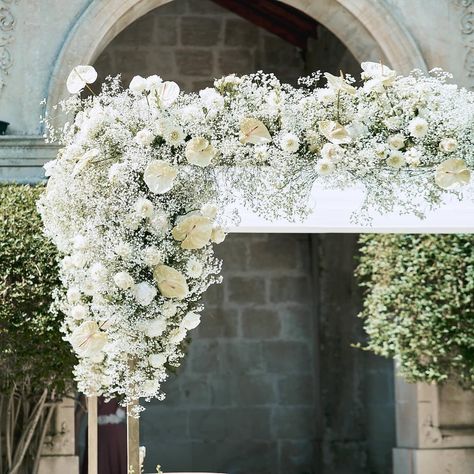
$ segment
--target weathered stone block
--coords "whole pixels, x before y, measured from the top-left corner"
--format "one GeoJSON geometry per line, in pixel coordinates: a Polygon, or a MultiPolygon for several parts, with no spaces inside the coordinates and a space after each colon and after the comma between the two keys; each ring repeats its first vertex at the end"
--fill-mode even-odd
{"type": "Polygon", "coordinates": [[[181,33],[181,44],[186,46],[205,47],[213,46],[216,47],[220,39],[222,22],[219,18],[185,16],[181,20],[181,25],[180,29],[181,33]]]}
{"type": "Polygon", "coordinates": [[[265,367],[263,362],[261,342],[254,341],[256,342],[233,341],[232,342],[222,341],[219,346],[219,351],[218,355],[220,362],[222,371],[234,376],[238,374],[261,374],[265,367]]]}
{"type": "Polygon", "coordinates": [[[192,92],[197,92],[208,87],[212,87],[214,82],[213,79],[206,79],[208,80],[204,80],[192,81],[191,84],[186,90],[192,92]]]}
{"type": "Polygon", "coordinates": [[[268,341],[262,342],[262,347],[263,357],[266,369],[270,372],[275,372],[282,375],[288,373],[307,373],[312,371],[312,358],[307,344],[302,342],[286,341],[281,341],[268,341]]]}
{"type": "Polygon", "coordinates": [[[300,303],[285,306],[285,308],[279,308],[280,317],[282,325],[281,335],[283,339],[292,340],[308,340],[314,333],[314,321],[316,317],[313,307],[308,303],[307,305],[299,304],[307,302],[301,301],[300,303]]]}
{"type": "Polygon", "coordinates": [[[215,284],[208,288],[207,292],[203,296],[203,300],[206,307],[209,306],[222,306],[224,303],[224,292],[225,286],[222,284],[215,284]]]}
{"type": "Polygon", "coordinates": [[[276,237],[269,242],[253,242],[250,246],[250,260],[252,267],[261,271],[267,271],[269,270],[276,271],[284,269],[286,271],[297,268],[298,264],[298,242],[294,239],[282,237],[280,238],[276,237]]]}
{"type": "Polygon", "coordinates": [[[38,474],[61,474],[65,473],[72,474],[79,474],[79,456],[42,456],[40,462],[39,467],[38,474]]]}
{"type": "Polygon", "coordinates": [[[178,73],[184,76],[213,76],[213,54],[211,50],[207,49],[200,49],[189,48],[185,49],[180,49],[175,52],[178,73]]]}
{"type": "Polygon", "coordinates": [[[315,450],[314,443],[310,441],[294,441],[284,440],[279,443],[279,457],[280,469],[282,473],[306,473],[315,472],[315,450]]]}
{"type": "Polygon", "coordinates": [[[238,405],[243,407],[259,405],[273,405],[277,399],[276,394],[274,377],[262,374],[256,375],[244,375],[233,378],[232,382],[234,402],[238,405]]]}
{"type": "Polygon", "coordinates": [[[178,17],[172,16],[168,16],[164,17],[160,16],[155,16],[155,24],[154,26],[155,30],[156,42],[158,46],[174,46],[177,44],[178,36],[178,17]]]}
{"type": "Polygon", "coordinates": [[[314,391],[314,379],[312,375],[288,375],[278,381],[278,398],[279,404],[286,405],[304,405],[313,406],[315,402],[314,391]]]}
{"type": "Polygon", "coordinates": [[[228,291],[228,301],[231,303],[235,303],[243,305],[249,305],[257,303],[261,304],[265,302],[265,279],[258,277],[243,277],[231,277],[227,279],[228,291]]]}
{"type": "Polygon", "coordinates": [[[313,436],[315,423],[308,422],[310,420],[314,420],[314,408],[292,407],[278,407],[273,411],[272,423],[273,431],[277,437],[285,439],[309,439],[313,436]]]}
{"type": "Polygon", "coordinates": [[[249,240],[238,238],[234,235],[229,235],[223,243],[216,247],[216,254],[219,256],[225,256],[223,264],[223,268],[225,272],[239,271],[243,271],[249,268],[248,261],[248,254],[249,240]]]}
{"type": "Polygon", "coordinates": [[[218,62],[218,70],[216,71],[218,75],[225,75],[233,73],[240,74],[247,74],[256,71],[254,56],[253,52],[247,49],[224,49],[219,51],[218,62]]]}
{"type": "Polygon", "coordinates": [[[219,16],[223,16],[231,14],[228,10],[224,8],[209,0],[186,0],[188,13],[197,14],[214,15],[219,16]]]}
{"type": "Polygon", "coordinates": [[[232,338],[238,336],[238,331],[239,319],[237,310],[233,309],[228,309],[218,308],[214,309],[210,308],[206,308],[204,313],[202,316],[202,321],[195,334],[200,338],[214,338],[219,337],[232,338]]]}
{"type": "Polygon", "coordinates": [[[283,277],[272,278],[270,289],[270,301],[275,302],[298,302],[302,303],[307,302],[310,296],[309,285],[309,279],[305,276],[283,276],[283,277]]]}
{"type": "Polygon", "coordinates": [[[252,308],[252,309],[244,309],[241,317],[242,321],[242,333],[244,337],[264,339],[267,338],[274,338],[279,336],[281,327],[281,323],[277,309],[252,308]]]}
{"type": "Polygon", "coordinates": [[[149,415],[141,420],[141,432],[142,440],[157,438],[169,441],[179,441],[189,437],[188,420],[188,410],[179,409],[161,405],[152,405],[147,408],[149,415]]]}
{"type": "Polygon", "coordinates": [[[217,355],[219,352],[219,345],[217,341],[194,340],[192,344],[191,352],[191,366],[193,371],[207,373],[218,370],[219,366],[219,360],[217,355]]]}
{"type": "Polygon", "coordinates": [[[154,39],[154,15],[143,15],[141,18],[134,22],[118,35],[117,42],[128,47],[133,46],[145,46],[153,43],[154,39]]]}
{"type": "Polygon", "coordinates": [[[252,24],[240,18],[228,18],[225,23],[225,45],[235,47],[246,47],[253,48],[258,46],[259,30],[252,24]]]}

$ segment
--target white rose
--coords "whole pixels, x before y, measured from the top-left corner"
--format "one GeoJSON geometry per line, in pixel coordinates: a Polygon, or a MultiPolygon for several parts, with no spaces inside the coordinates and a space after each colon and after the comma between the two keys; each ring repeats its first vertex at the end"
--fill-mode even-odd
{"type": "Polygon", "coordinates": [[[426,120],[420,117],[415,117],[417,118],[412,119],[408,125],[408,130],[411,135],[416,138],[422,138],[427,134],[428,128],[428,124],[426,120]]]}
{"type": "Polygon", "coordinates": [[[158,248],[154,247],[147,247],[143,252],[143,260],[146,265],[153,267],[163,262],[163,256],[161,252],[158,248]]]}
{"type": "Polygon", "coordinates": [[[212,230],[212,221],[207,217],[197,214],[193,214],[179,220],[177,224],[173,229],[172,234],[175,240],[180,241],[182,248],[190,250],[203,248],[210,241],[212,230]]]}
{"type": "Polygon", "coordinates": [[[185,151],[185,155],[188,162],[197,166],[204,167],[208,166],[217,153],[217,151],[211,143],[206,139],[202,137],[194,137],[187,143],[185,151]]]}
{"type": "Polygon", "coordinates": [[[405,137],[401,134],[396,134],[388,137],[388,143],[391,148],[395,150],[399,150],[405,146],[405,137]]]}
{"type": "Polygon", "coordinates": [[[73,265],[77,268],[82,268],[86,265],[87,261],[86,255],[80,252],[77,252],[71,255],[71,261],[73,265]]]}
{"type": "Polygon", "coordinates": [[[171,331],[170,332],[168,338],[169,343],[174,344],[178,344],[184,340],[186,336],[187,332],[184,328],[180,327],[181,328],[176,328],[171,331]]]}
{"type": "Polygon", "coordinates": [[[131,245],[125,242],[120,242],[122,243],[117,244],[115,248],[115,253],[119,256],[125,260],[127,260],[131,258],[132,254],[132,249],[131,245]]]}
{"type": "Polygon", "coordinates": [[[106,280],[108,276],[108,272],[106,268],[102,263],[98,262],[96,262],[90,267],[89,272],[91,279],[97,282],[102,283],[106,280]]]}
{"type": "Polygon", "coordinates": [[[158,265],[154,270],[153,274],[159,290],[164,297],[182,299],[188,295],[189,289],[185,277],[178,271],[171,267],[164,265],[158,265]]]}
{"type": "Polygon", "coordinates": [[[89,312],[88,308],[86,306],[82,305],[76,305],[71,308],[70,312],[70,316],[74,319],[78,320],[82,320],[86,318],[88,316],[89,312]]]}
{"type": "Polygon", "coordinates": [[[126,290],[133,287],[134,283],[133,279],[129,273],[128,272],[122,271],[123,272],[118,272],[113,278],[113,279],[115,283],[120,289],[125,290],[126,290]]]}
{"type": "Polygon", "coordinates": [[[218,209],[216,205],[212,203],[206,203],[201,209],[201,214],[206,217],[210,219],[214,219],[216,218],[218,209]]]}
{"type": "Polygon", "coordinates": [[[187,330],[191,330],[194,329],[200,324],[201,320],[201,315],[197,313],[193,312],[188,312],[181,322],[181,327],[187,330]]]}
{"type": "Polygon", "coordinates": [[[406,161],[404,156],[402,152],[398,151],[392,151],[387,159],[387,164],[392,167],[395,168],[400,168],[404,165],[406,161]]]}
{"type": "Polygon", "coordinates": [[[224,105],[224,97],[220,94],[213,88],[205,88],[198,93],[202,101],[206,108],[211,110],[214,109],[221,109],[224,105]]]}
{"type": "Polygon", "coordinates": [[[151,354],[148,359],[151,366],[155,368],[162,368],[165,364],[167,361],[167,355],[163,353],[154,353],[156,354],[151,354]]]}
{"type": "Polygon", "coordinates": [[[79,356],[84,357],[92,357],[98,354],[107,343],[107,337],[106,333],[100,331],[98,324],[94,321],[88,321],[84,322],[74,330],[69,339],[72,346],[79,356]]]}
{"type": "Polygon", "coordinates": [[[163,82],[162,78],[160,76],[156,75],[152,75],[147,77],[145,81],[147,91],[156,91],[160,86],[163,82]]]}
{"type": "Polygon", "coordinates": [[[145,198],[139,198],[136,202],[134,206],[135,212],[142,218],[150,218],[153,216],[154,210],[153,203],[149,200],[145,198]]]}
{"type": "Polygon", "coordinates": [[[339,145],[337,145],[330,143],[326,143],[323,147],[321,151],[321,156],[325,159],[331,161],[335,163],[339,162],[342,158],[343,150],[339,145]]]}
{"type": "Polygon", "coordinates": [[[143,129],[138,132],[135,137],[135,142],[143,146],[149,146],[154,141],[155,137],[154,133],[148,129],[143,129]]]}
{"type": "Polygon", "coordinates": [[[285,133],[280,139],[280,145],[283,151],[285,151],[289,153],[295,153],[298,151],[299,147],[299,140],[297,136],[293,133],[285,133]]]}
{"type": "Polygon", "coordinates": [[[72,287],[67,290],[67,299],[70,303],[74,304],[79,302],[81,298],[81,294],[80,290],[76,287],[72,287]]]}
{"type": "Polygon", "coordinates": [[[144,180],[151,192],[157,194],[163,194],[170,190],[173,187],[174,181],[178,173],[176,168],[175,168],[165,161],[161,160],[154,160],[147,165],[144,172],[144,180]]]}
{"type": "Polygon", "coordinates": [[[316,170],[319,175],[324,176],[331,174],[334,170],[335,166],[333,162],[327,159],[320,159],[316,164],[316,170]]]}
{"type": "Polygon", "coordinates": [[[218,226],[214,226],[212,230],[211,237],[212,242],[218,244],[222,243],[225,239],[226,235],[222,227],[218,226]]]}
{"type": "Polygon", "coordinates": [[[150,284],[146,282],[142,282],[134,286],[134,295],[137,302],[139,304],[142,306],[148,306],[153,300],[157,294],[156,288],[150,284]]]}
{"type": "Polygon", "coordinates": [[[165,319],[162,319],[158,318],[149,322],[146,328],[146,335],[149,337],[160,337],[163,333],[167,327],[167,323],[165,319]]]}
{"type": "Polygon", "coordinates": [[[137,93],[141,93],[145,90],[147,86],[147,82],[146,79],[141,76],[137,75],[132,78],[132,79],[129,85],[129,88],[132,92],[137,93]]]}
{"type": "Polygon", "coordinates": [[[202,274],[203,270],[203,266],[201,262],[194,258],[192,258],[188,260],[186,267],[186,273],[189,277],[194,278],[199,278],[202,274]]]}
{"type": "Polygon", "coordinates": [[[444,152],[445,153],[451,153],[455,151],[458,145],[458,143],[456,139],[452,138],[445,138],[440,141],[439,146],[440,151],[444,152]]]}

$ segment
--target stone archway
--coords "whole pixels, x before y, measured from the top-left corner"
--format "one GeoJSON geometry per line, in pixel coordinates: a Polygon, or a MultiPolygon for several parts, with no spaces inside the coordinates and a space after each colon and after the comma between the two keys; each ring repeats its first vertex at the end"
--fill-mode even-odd
{"type": "MultiPolygon", "coordinates": [[[[358,61],[370,60],[383,61],[401,73],[405,73],[415,68],[426,69],[422,54],[408,30],[396,20],[384,2],[373,2],[369,0],[323,0],[315,2],[311,0],[281,0],[314,18],[335,34],[343,42],[358,61]]],[[[58,56],[48,88],[48,111],[66,95],[65,85],[68,74],[76,64],[92,64],[108,44],[124,29],[133,22],[153,9],[165,4],[173,0],[106,0],[93,2],[78,19],[70,31],[58,56]]]]}

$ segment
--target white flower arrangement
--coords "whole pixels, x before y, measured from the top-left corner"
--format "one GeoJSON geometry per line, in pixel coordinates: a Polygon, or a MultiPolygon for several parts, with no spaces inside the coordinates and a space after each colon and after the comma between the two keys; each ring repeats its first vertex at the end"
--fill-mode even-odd
{"type": "MultiPolygon", "coordinates": [[[[352,77],[325,75],[328,85],[318,88],[319,74],[300,80],[300,89],[282,84],[272,75],[260,73],[242,77],[226,76],[198,94],[182,94],[176,84],[154,76],[147,78],[136,76],[125,91],[117,78],[108,78],[100,94],[82,99],[76,94],[59,105],[74,118],[59,131],[50,130],[50,139],[64,144],[55,161],[47,165],[50,180],[39,205],[46,231],[64,255],[60,275],[66,291],[58,296],[57,307],[66,314],[63,331],[80,358],[75,373],[81,392],[124,397],[124,404],[145,396],[163,398],[159,385],[167,378],[167,369],[180,363],[187,333],[200,323],[200,297],[210,285],[220,281],[221,262],[213,255],[213,244],[225,240],[223,213],[238,193],[255,210],[269,218],[278,215],[293,219],[306,215],[308,196],[314,183],[341,189],[362,181],[367,189],[365,209],[422,213],[423,209],[411,198],[415,189],[425,206],[437,206],[443,193],[456,191],[469,182],[474,164],[474,93],[446,84],[447,74],[437,70],[427,77],[416,71],[406,78],[377,63],[362,63],[364,84],[357,88],[352,77]]],[[[73,95],[94,81],[97,74],[89,66],[77,66],[67,83],[73,95]]]]}

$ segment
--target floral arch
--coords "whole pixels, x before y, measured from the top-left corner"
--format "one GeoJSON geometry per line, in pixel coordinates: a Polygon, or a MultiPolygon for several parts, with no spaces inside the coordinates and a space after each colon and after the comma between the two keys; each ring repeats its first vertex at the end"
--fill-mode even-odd
{"type": "MultiPolygon", "coordinates": [[[[371,0],[325,0],[321,1],[303,0],[281,0],[312,17],[329,29],[343,42],[359,62],[368,60],[381,61],[404,74],[416,68],[425,70],[426,66],[421,52],[411,34],[403,25],[398,22],[384,2],[375,2],[371,0]]],[[[105,47],[126,27],[150,11],[173,0],[95,0],[84,10],[72,27],[58,55],[48,87],[48,111],[67,95],[65,86],[67,75],[76,64],[93,64],[105,47]]]]}

